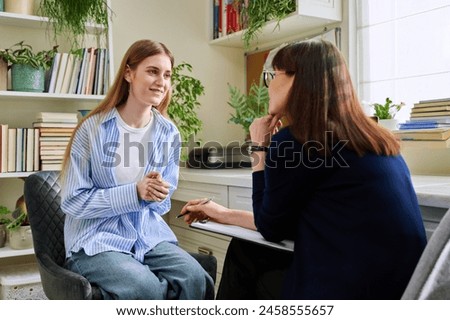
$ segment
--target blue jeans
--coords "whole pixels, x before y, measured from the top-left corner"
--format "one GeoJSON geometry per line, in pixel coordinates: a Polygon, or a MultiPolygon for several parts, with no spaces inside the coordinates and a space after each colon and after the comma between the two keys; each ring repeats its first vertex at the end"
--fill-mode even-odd
{"type": "Polygon", "coordinates": [[[197,261],[188,253],[176,245],[168,242],[162,242],[145,254],[143,263],[139,262],[129,254],[118,252],[109,251],[90,256],[86,255],[84,250],[74,253],[66,262],[66,268],[84,276],[89,282],[98,286],[102,292],[104,299],[136,300],[145,299],[183,299],[187,300],[212,299],[211,295],[214,291],[214,284],[212,279],[197,261]]]}

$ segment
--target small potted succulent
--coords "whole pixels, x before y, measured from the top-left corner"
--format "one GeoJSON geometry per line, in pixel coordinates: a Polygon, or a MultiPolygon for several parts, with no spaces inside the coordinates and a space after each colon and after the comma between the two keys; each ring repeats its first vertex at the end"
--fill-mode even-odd
{"type": "Polygon", "coordinates": [[[0,58],[7,62],[8,66],[11,70],[11,89],[14,91],[44,92],[45,76],[45,72],[50,69],[54,57],[57,51],[58,46],[54,46],[52,49],[35,52],[31,46],[22,41],[6,49],[0,50],[0,58]]]}
{"type": "Polygon", "coordinates": [[[398,126],[398,122],[395,118],[395,116],[401,109],[405,104],[402,102],[398,104],[394,104],[392,100],[388,97],[387,97],[384,104],[376,103],[371,104],[374,110],[373,115],[377,117],[380,124],[384,127],[390,130],[395,130],[398,126]]]}

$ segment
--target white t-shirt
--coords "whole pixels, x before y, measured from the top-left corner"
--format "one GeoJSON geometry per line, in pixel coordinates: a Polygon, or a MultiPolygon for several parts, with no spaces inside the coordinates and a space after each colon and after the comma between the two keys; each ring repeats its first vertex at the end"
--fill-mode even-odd
{"type": "Polygon", "coordinates": [[[153,118],[153,113],[149,122],[145,127],[139,128],[135,128],[128,126],[118,113],[117,124],[119,131],[119,145],[116,151],[120,159],[119,164],[114,168],[116,175],[118,184],[120,185],[138,181],[142,179],[144,170],[148,161],[148,144],[151,143],[152,137],[151,135],[154,121],[153,118]]]}

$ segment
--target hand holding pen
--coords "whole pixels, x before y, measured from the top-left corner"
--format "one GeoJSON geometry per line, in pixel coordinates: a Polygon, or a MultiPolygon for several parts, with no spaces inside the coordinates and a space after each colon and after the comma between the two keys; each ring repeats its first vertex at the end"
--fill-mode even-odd
{"type": "Polygon", "coordinates": [[[188,204],[184,206],[181,212],[176,218],[179,218],[191,213],[188,209],[187,211],[187,206],[191,205],[192,206],[204,205],[208,203],[212,200],[212,198],[208,198],[208,199],[195,200],[191,200],[188,204]]]}

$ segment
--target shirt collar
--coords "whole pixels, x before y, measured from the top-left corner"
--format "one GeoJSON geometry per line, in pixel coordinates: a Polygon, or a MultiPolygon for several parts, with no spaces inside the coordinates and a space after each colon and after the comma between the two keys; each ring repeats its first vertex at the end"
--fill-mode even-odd
{"type": "MultiPolygon", "coordinates": [[[[170,127],[170,121],[163,116],[155,107],[152,107],[151,111],[153,114],[154,119],[157,124],[163,126],[167,129],[171,128],[170,127]]],[[[105,124],[105,123],[117,118],[119,116],[118,112],[116,108],[112,108],[111,110],[106,113],[101,121],[101,124],[105,124]]]]}

